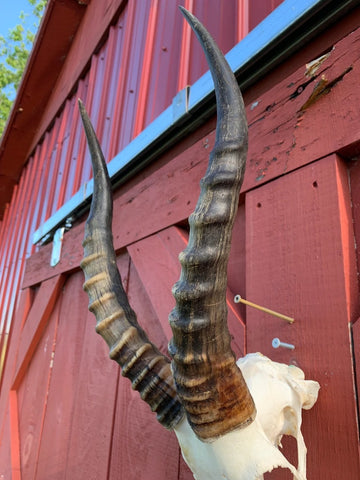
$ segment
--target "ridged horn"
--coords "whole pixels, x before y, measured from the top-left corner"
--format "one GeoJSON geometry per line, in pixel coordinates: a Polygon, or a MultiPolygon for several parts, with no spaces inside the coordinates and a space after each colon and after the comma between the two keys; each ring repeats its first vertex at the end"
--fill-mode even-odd
{"type": "Polygon", "coordinates": [[[236,428],[245,427],[252,422],[256,414],[255,406],[244,379],[237,365],[230,344],[230,336],[227,325],[226,291],[227,287],[227,266],[230,248],[232,229],[238,206],[239,194],[245,168],[247,149],[247,125],[243,100],[235,78],[227,62],[208,32],[194,16],[181,7],[183,14],[196,34],[204,50],[214,82],[217,105],[216,141],[205,176],[201,181],[201,193],[194,212],[189,218],[190,232],[188,246],[179,256],[182,268],[180,279],[173,288],[176,305],[170,316],[173,337],[169,346],[169,351],[173,359],[172,366],[177,392],[185,409],[189,423],[198,437],[203,440],[211,440],[236,428]]]}
{"type": "Polygon", "coordinates": [[[177,396],[170,367],[170,360],[151,343],[143,329],[139,326],[135,313],[129,304],[117,266],[111,229],[112,225],[112,199],[111,186],[104,157],[89,118],[80,99],[79,106],[92,161],[94,182],[94,188],[90,212],[85,226],[84,257],[81,264],[85,277],[84,289],[89,297],[89,310],[96,315],[96,330],[104,339],[110,348],[110,357],[122,366],[122,375],[130,379],[133,387],[157,414],[157,419],[165,427],[171,430],[183,416],[183,409],[177,396]]]}

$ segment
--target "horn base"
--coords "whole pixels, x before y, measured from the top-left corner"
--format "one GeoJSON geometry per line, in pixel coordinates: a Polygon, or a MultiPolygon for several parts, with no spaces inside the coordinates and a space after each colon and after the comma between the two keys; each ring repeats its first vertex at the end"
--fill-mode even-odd
{"type": "MultiPolygon", "coordinates": [[[[176,388],[186,412],[188,422],[199,439],[210,442],[235,429],[244,428],[251,424],[256,416],[256,409],[241,372],[231,358],[224,364],[217,364],[215,373],[212,368],[211,374],[199,376],[189,377],[188,367],[184,375],[177,368],[174,372],[174,362],[172,366],[176,380],[176,388]],[[212,378],[213,374],[218,379],[215,386],[212,378]]],[[[186,358],[184,364],[188,365],[186,358]]],[[[199,369],[194,364],[194,369],[199,369]]]]}

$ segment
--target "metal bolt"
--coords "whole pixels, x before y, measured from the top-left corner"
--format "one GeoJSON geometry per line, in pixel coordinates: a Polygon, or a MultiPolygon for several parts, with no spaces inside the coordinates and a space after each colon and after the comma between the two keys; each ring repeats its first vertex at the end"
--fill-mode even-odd
{"type": "Polygon", "coordinates": [[[292,344],[287,343],[283,342],[281,342],[279,338],[274,338],[272,341],[272,346],[273,348],[277,348],[282,347],[290,350],[294,350],[295,348],[296,347],[292,344]]]}
{"type": "Polygon", "coordinates": [[[70,217],[66,218],[65,223],[65,229],[67,230],[71,229],[73,225],[74,219],[71,215],[70,217]]]}

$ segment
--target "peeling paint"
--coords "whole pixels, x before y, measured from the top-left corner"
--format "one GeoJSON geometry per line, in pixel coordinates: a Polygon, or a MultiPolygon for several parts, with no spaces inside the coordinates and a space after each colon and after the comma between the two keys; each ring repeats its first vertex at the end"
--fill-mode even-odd
{"type": "Polygon", "coordinates": [[[300,111],[303,111],[313,104],[321,97],[326,94],[330,92],[333,87],[344,78],[345,75],[352,71],[353,67],[351,65],[347,68],[339,75],[334,79],[329,81],[324,73],[316,84],[312,93],[308,99],[303,105],[300,109],[300,111]]]}
{"type": "Polygon", "coordinates": [[[329,52],[325,54],[310,62],[306,64],[306,67],[305,76],[309,77],[313,77],[317,74],[316,73],[322,64],[331,54],[331,52],[329,52]]]}

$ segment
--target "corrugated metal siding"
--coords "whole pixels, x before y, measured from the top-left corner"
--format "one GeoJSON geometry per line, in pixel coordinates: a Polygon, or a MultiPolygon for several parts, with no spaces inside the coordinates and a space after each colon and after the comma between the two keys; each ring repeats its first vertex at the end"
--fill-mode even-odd
{"type": "Polygon", "coordinates": [[[1,273],[0,298],[1,299],[0,322],[1,335],[0,339],[1,357],[1,367],[3,362],[6,345],[12,317],[15,307],[16,295],[21,285],[21,281],[26,259],[33,251],[32,236],[35,226],[36,217],[39,210],[37,207],[40,182],[40,178],[38,173],[41,169],[41,158],[36,154],[24,170],[18,186],[14,190],[12,200],[6,211],[2,224],[1,241],[1,263],[0,267],[1,273]]]}
{"type": "Polygon", "coordinates": [[[252,30],[255,26],[259,24],[263,18],[270,14],[275,8],[281,4],[283,0],[272,0],[268,1],[258,0],[251,0],[251,7],[249,11],[249,30],[252,30]]]}
{"type": "Polygon", "coordinates": [[[78,83],[72,97],[66,100],[64,107],[29,160],[1,224],[0,235],[0,328],[1,348],[0,359],[4,357],[5,345],[15,307],[16,295],[20,287],[25,260],[34,250],[31,240],[34,231],[91,178],[90,163],[77,107],[77,98],[81,98],[85,103],[96,129],[106,157],[109,160],[124,147],[170,104],[179,90],[196,81],[208,68],[199,46],[178,11],[177,5],[182,4],[201,19],[215,38],[223,52],[230,50],[249,29],[249,21],[252,28],[280,2],[272,0],[262,0],[258,6],[252,1],[248,6],[248,0],[184,0],[179,2],[164,0],[142,0],[140,9],[136,1],[129,1],[116,23],[110,27],[107,40],[99,51],[92,57],[89,71],[78,83]],[[242,12],[248,12],[249,18],[242,18],[242,12]]]}

